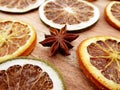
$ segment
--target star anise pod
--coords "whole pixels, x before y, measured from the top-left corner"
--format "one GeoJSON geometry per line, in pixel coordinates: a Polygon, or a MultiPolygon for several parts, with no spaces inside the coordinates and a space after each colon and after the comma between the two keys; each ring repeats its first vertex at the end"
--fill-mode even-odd
{"type": "Polygon", "coordinates": [[[44,46],[48,46],[51,47],[50,50],[50,56],[52,56],[56,54],[57,52],[58,51],[64,55],[66,55],[64,56],[70,55],[69,50],[69,48],[70,50],[73,46],[69,43],[74,40],[79,36],[72,33],[67,33],[66,28],[66,24],[62,29],[58,30],[56,29],[52,29],[54,28],[50,29],[50,31],[51,35],[45,35],[45,40],[44,40],[40,42],[38,42],[44,46]]]}

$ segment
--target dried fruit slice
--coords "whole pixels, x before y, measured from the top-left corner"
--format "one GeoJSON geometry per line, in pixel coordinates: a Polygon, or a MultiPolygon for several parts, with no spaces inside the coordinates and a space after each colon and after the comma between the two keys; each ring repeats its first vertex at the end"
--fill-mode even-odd
{"type": "Polygon", "coordinates": [[[8,80],[7,81],[8,87],[9,85],[9,90],[19,90],[19,82],[21,78],[20,78],[22,67],[19,65],[16,65],[9,67],[6,72],[8,80]]]}
{"type": "Polygon", "coordinates": [[[112,1],[106,6],[105,11],[105,18],[109,24],[118,29],[119,31],[120,29],[120,2],[118,1],[112,1]]]}
{"type": "Polygon", "coordinates": [[[118,38],[107,36],[97,36],[99,37],[95,37],[89,38],[85,40],[78,46],[77,53],[80,64],[80,66],[83,70],[87,77],[91,79],[100,89],[107,90],[119,90],[120,88],[120,39],[118,38]]]}
{"type": "Polygon", "coordinates": [[[92,2],[97,0],[86,0],[90,2],[92,2]]]}
{"type": "Polygon", "coordinates": [[[29,11],[34,9],[40,6],[45,0],[0,0],[0,10],[3,11],[15,13],[21,13],[29,11]]]}
{"type": "Polygon", "coordinates": [[[27,58],[16,58],[18,59],[14,59],[1,63],[0,66],[0,84],[1,82],[0,86],[1,90],[2,88],[5,90],[65,90],[65,88],[62,78],[61,79],[60,75],[56,69],[48,63],[42,60],[39,60],[27,58]],[[4,89],[5,87],[6,89],[4,89]]]}
{"type": "Polygon", "coordinates": [[[28,55],[33,49],[36,43],[36,33],[32,26],[29,25],[29,24],[21,22],[22,21],[10,20],[1,20],[0,23],[0,62],[1,62],[8,59],[18,57],[16,56],[21,56],[28,55]]]}
{"type": "Polygon", "coordinates": [[[61,29],[64,25],[65,27],[65,23],[67,26],[67,30],[71,31],[74,30],[78,30],[86,28],[94,24],[99,18],[99,13],[100,15],[98,8],[92,4],[88,2],[80,0],[49,0],[45,2],[40,6],[39,10],[39,14],[42,21],[46,24],[54,28],[61,29]]]}
{"type": "MultiPolygon", "coordinates": [[[[31,86],[35,84],[35,83],[39,78],[40,74],[42,73],[42,69],[40,67],[31,65],[32,64],[28,64],[24,65],[22,70],[21,73],[21,77],[19,85],[20,86],[20,90],[25,90],[27,88],[29,90],[30,90],[31,86]]],[[[36,90],[36,89],[35,88],[35,90],[36,90]]]]}
{"type": "Polygon", "coordinates": [[[0,89],[3,90],[8,90],[8,89],[7,76],[5,70],[1,70],[0,73],[0,89]]]}

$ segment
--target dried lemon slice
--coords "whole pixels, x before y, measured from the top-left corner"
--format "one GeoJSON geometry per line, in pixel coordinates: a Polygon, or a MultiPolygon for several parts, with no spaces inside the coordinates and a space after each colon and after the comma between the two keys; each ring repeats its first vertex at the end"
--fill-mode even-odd
{"type": "Polygon", "coordinates": [[[81,0],[49,0],[45,2],[40,6],[39,10],[39,14],[42,21],[46,24],[54,28],[60,29],[61,28],[66,24],[67,26],[67,30],[71,31],[72,30],[78,30],[86,28],[94,24],[99,18],[100,14],[98,8],[92,4],[88,2],[81,0]]]}
{"type": "Polygon", "coordinates": [[[83,70],[87,77],[93,81],[100,89],[101,90],[120,90],[120,39],[118,38],[113,37],[109,36],[99,36],[97,37],[92,37],[85,40],[81,42],[82,43],[78,46],[77,53],[80,64],[80,66],[83,70]]]}
{"type": "Polygon", "coordinates": [[[36,33],[32,26],[29,25],[29,24],[21,22],[22,21],[12,20],[1,20],[0,23],[0,62],[1,62],[10,58],[12,58],[22,55],[22,56],[24,55],[28,55],[33,49],[36,43],[36,33]]]}
{"type": "Polygon", "coordinates": [[[0,10],[3,11],[15,13],[21,13],[29,11],[34,9],[40,6],[45,0],[0,0],[0,10]]]}
{"type": "Polygon", "coordinates": [[[6,62],[1,63],[0,66],[0,83],[3,83],[1,84],[0,85],[0,89],[5,90],[65,90],[65,88],[61,75],[60,77],[60,73],[50,64],[49,63],[42,60],[33,59],[27,58],[16,58],[18,59],[13,59],[6,62]]]}
{"type": "Polygon", "coordinates": [[[118,1],[112,1],[109,3],[108,4],[105,9],[105,18],[108,22],[109,24],[116,28],[120,30],[120,2],[118,1]]]}

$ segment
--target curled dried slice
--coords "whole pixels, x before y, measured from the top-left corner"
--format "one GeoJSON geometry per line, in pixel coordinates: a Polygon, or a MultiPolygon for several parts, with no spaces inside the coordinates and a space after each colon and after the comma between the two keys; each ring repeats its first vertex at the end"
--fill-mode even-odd
{"type": "Polygon", "coordinates": [[[43,60],[32,59],[28,58],[16,58],[18,59],[14,59],[1,63],[0,66],[0,89],[5,90],[66,90],[62,79],[60,76],[60,75],[56,69],[48,63],[43,61],[43,60]]]}
{"type": "Polygon", "coordinates": [[[78,46],[77,53],[80,64],[80,66],[83,70],[87,77],[93,81],[100,89],[107,90],[119,90],[120,88],[120,39],[118,38],[107,36],[99,36],[97,37],[92,37],[85,40],[78,46]]]}
{"type": "Polygon", "coordinates": [[[0,10],[3,11],[15,13],[23,13],[34,9],[40,6],[45,0],[0,0],[0,10]]]}
{"type": "Polygon", "coordinates": [[[42,21],[46,24],[54,28],[60,29],[66,24],[68,28],[67,30],[71,31],[72,30],[78,30],[86,28],[94,24],[99,18],[99,13],[100,15],[98,8],[92,4],[88,2],[81,0],[49,0],[45,2],[40,6],[39,10],[39,14],[42,21]]]}

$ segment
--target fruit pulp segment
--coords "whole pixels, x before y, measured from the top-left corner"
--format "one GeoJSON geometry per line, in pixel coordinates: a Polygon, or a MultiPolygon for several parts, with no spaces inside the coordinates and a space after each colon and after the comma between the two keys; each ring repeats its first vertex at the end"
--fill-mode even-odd
{"type": "Polygon", "coordinates": [[[24,25],[18,22],[7,21],[5,22],[0,22],[0,34],[1,32],[0,37],[0,57],[7,55],[8,55],[12,54],[16,51],[27,42],[28,39],[29,41],[30,35],[30,31],[27,25],[24,25]]]}
{"type": "Polygon", "coordinates": [[[19,65],[15,65],[11,66],[6,70],[0,70],[0,82],[4,84],[0,85],[0,88],[5,90],[9,90],[8,89],[10,90],[39,90],[37,89],[42,90],[51,90],[53,87],[53,83],[51,79],[47,73],[45,72],[38,66],[30,64],[26,64],[23,66],[19,65]],[[3,88],[8,88],[6,89],[3,88]]]}
{"type": "Polygon", "coordinates": [[[0,0],[0,6],[5,6],[9,8],[16,8],[21,9],[26,7],[37,2],[37,0],[0,0]]]}
{"type": "Polygon", "coordinates": [[[112,5],[111,10],[112,13],[115,18],[120,21],[120,3],[116,3],[112,5]]]}
{"type": "Polygon", "coordinates": [[[45,11],[44,13],[47,18],[47,19],[51,20],[55,23],[62,24],[70,24],[68,25],[83,23],[81,22],[89,21],[91,17],[92,18],[94,15],[94,9],[90,6],[83,2],[81,2],[77,0],[63,0],[65,1],[61,0],[57,0],[54,2],[50,2],[45,5],[44,11],[45,11]]]}
{"type": "Polygon", "coordinates": [[[104,41],[100,41],[102,40],[95,42],[97,43],[91,43],[87,48],[88,52],[90,56],[90,61],[94,67],[95,66],[98,70],[102,71],[101,72],[107,79],[112,80],[117,83],[120,84],[120,43],[115,40],[108,39],[104,41]]]}

